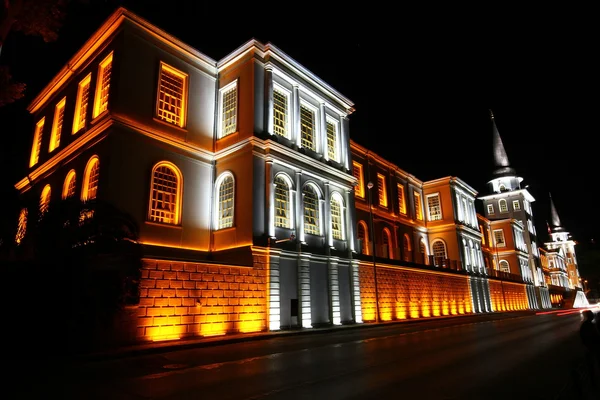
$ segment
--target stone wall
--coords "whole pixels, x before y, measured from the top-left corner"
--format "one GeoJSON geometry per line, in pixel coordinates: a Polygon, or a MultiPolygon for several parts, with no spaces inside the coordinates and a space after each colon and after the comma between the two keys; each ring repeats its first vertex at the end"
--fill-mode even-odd
{"type": "Polygon", "coordinates": [[[179,262],[160,260],[144,259],[140,287],[140,303],[137,321],[137,336],[139,340],[163,340],[197,336],[210,336],[231,333],[241,333],[262,331],[267,329],[267,312],[266,303],[267,289],[265,264],[255,256],[255,265],[251,267],[179,262]]]}
{"type": "Polygon", "coordinates": [[[492,311],[507,311],[526,310],[530,308],[529,305],[527,290],[526,285],[522,283],[515,283],[490,279],[489,282],[491,302],[492,302],[492,311]]]}

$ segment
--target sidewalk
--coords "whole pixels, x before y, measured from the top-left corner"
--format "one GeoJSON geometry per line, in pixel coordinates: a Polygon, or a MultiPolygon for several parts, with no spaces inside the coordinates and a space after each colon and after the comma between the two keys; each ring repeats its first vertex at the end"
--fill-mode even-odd
{"type": "Polygon", "coordinates": [[[390,321],[375,323],[366,323],[331,326],[316,328],[304,328],[285,330],[237,334],[230,334],[208,337],[195,337],[172,340],[168,340],[135,344],[88,353],[84,353],[73,356],[73,361],[95,361],[145,355],[203,347],[222,345],[244,342],[270,339],[276,337],[296,335],[319,334],[349,329],[366,329],[392,325],[404,324],[409,325],[426,323],[431,321],[470,317],[480,319],[484,321],[515,318],[535,314],[537,310],[522,310],[524,311],[498,312],[435,317],[390,321]]]}

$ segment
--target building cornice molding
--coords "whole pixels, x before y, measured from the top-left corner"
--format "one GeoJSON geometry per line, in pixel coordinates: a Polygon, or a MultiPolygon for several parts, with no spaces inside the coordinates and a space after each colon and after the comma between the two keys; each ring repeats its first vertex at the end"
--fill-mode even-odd
{"type": "Polygon", "coordinates": [[[535,198],[525,189],[519,189],[515,190],[506,192],[489,194],[489,195],[478,196],[477,199],[484,200],[492,200],[504,198],[512,197],[516,194],[522,194],[525,199],[531,203],[535,201],[535,198]]]}

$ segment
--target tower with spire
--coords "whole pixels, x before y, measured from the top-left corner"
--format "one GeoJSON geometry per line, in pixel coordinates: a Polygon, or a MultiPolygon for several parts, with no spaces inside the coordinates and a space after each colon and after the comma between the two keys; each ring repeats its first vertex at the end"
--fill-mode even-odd
{"type": "MultiPolygon", "coordinates": [[[[523,238],[527,247],[528,259],[522,261],[522,265],[511,266],[511,272],[520,273],[525,282],[531,282],[535,288],[535,300],[538,304],[531,304],[535,308],[543,308],[550,305],[548,290],[544,279],[539,257],[539,252],[533,215],[532,204],[535,200],[527,188],[529,186],[522,187],[523,178],[517,175],[515,169],[511,166],[501,137],[498,130],[493,112],[490,109],[490,116],[492,124],[494,169],[492,174],[492,178],[488,183],[488,194],[479,196],[478,199],[482,201],[484,216],[491,221],[506,220],[519,220],[523,227],[523,238]]],[[[501,229],[494,229],[491,234],[496,258],[501,258],[506,241],[504,237],[514,234],[510,232],[505,232],[501,229]]],[[[498,269],[497,261],[493,267],[498,269]]]]}
{"type": "Polygon", "coordinates": [[[551,194],[549,194],[550,214],[550,223],[548,224],[550,239],[545,245],[548,250],[559,250],[565,259],[566,268],[569,284],[571,289],[582,288],[582,285],[580,279],[576,254],[575,249],[576,242],[572,240],[570,234],[562,225],[551,194]]]}

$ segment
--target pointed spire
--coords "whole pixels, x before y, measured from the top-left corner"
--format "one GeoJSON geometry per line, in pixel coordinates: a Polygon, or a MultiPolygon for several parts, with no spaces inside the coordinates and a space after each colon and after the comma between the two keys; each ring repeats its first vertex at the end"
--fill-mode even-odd
{"type": "Polygon", "coordinates": [[[561,222],[557,212],[556,208],[552,199],[551,193],[549,193],[550,202],[551,224],[551,228],[552,232],[562,231],[564,230],[562,226],[561,227],[561,222]]]}
{"type": "Polygon", "coordinates": [[[492,123],[493,127],[493,143],[494,161],[494,165],[495,169],[493,173],[494,177],[504,176],[509,175],[517,175],[514,169],[510,167],[509,161],[501,138],[495,122],[493,111],[489,110],[492,123]]]}

